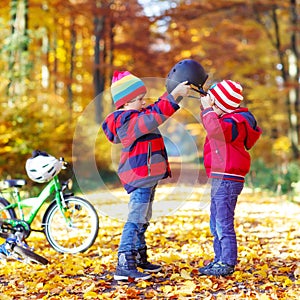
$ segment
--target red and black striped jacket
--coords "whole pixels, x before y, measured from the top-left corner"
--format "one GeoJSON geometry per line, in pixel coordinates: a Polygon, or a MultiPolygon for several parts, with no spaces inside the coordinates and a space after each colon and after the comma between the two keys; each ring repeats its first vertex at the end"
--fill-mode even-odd
{"type": "Polygon", "coordinates": [[[165,147],[164,141],[158,127],[171,116],[180,108],[172,96],[168,94],[164,94],[155,103],[148,106],[141,111],[133,110],[118,110],[107,116],[102,125],[103,130],[109,141],[116,144],[122,142],[122,151],[118,171],[119,178],[128,194],[138,188],[143,188],[153,186],[161,179],[171,176],[167,153],[165,147]]]}

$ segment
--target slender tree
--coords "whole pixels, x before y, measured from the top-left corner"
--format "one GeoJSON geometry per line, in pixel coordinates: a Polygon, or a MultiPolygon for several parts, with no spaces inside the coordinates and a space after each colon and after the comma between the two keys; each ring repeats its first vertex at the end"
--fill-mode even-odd
{"type": "Polygon", "coordinates": [[[8,77],[9,81],[7,89],[7,93],[11,100],[20,95],[24,94],[26,91],[26,81],[25,79],[29,76],[29,72],[31,64],[28,60],[28,48],[29,44],[28,29],[28,0],[11,0],[11,35],[9,40],[8,49],[9,56],[8,71],[8,77]]]}
{"type": "Polygon", "coordinates": [[[94,85],[95,107],[95,121],[99,124],[102,120],[102,97],[103,97],[102,93],[104,89],[104,83],[103,68],[102,64],[104,60],[103,59],[103,44],[103,37],[105,22],[105,17],[103,14],[103,9],[101,11],[102,1],[95,1],[94,16],[94,34],[95,38],[94,51],[94,70],[93,79],[94,85]],[[100,47],[102,42],[102,48],[100,47]]]}
{"type": "Polygon", "coordinates": [[[269,9],[264,11],[264,17],[269,16],[267,20],[263,18],[257,6],[254,7],[256,19],[266,31],[268,37],[277,53],[283,85],[288,91],[286,94],[286,105],[287,117],[289,124],[288,134],[291,142],[293,158],[297,160],[300,156],[300,92],[299,81],[300,77],[299,66],[299,62],[298,37],[300,33],[298,26],[298,20],[299,16],[297,10],[297,5],[296,0],[290,0],[289,7],[289,23],[287,27],[282,30],[280,27],[284,25],[281,21],[280,13],[285,10],[285,7],[278,4],[272,4],[269,9]],[[289,39],[285,39],[287,35],[289,39]],[[271,19],[271,22],[266,21],[271,19]]]}

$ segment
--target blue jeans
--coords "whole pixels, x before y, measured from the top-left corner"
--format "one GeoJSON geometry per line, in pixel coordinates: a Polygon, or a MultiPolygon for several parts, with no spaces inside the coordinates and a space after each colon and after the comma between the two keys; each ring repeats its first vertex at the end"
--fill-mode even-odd
{"type": "Polygon", "coordinates": [[[214,261],[219,261],[231,265],[237,265],[237,244],[236,235],[234,227],[234,213],[238,197],[242,190],[244,185],[243,183],[233,181],[217,179],[212,179],[211,196],[210,219],[210,228],[211,232],[214,237],[214,244],[213,242],[215,256],[214,261]]]}
{"type": "Polygon", "coordinates": [[[133,191],[130,195],[130,201],[128,207],[129,211],[127,220],[124,226],[122,234],[118,252],[133,252],[146,247],[145,233],[149,225],[149,222],[152,216],[152,209],[156,186],[145,188],[139,188],[133,191]]]}

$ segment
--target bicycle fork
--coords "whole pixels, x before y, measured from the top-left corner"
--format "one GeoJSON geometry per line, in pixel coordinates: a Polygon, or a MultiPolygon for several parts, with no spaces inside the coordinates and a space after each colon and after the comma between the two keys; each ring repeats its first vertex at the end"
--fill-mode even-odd
{"type": "Polygon", "coordinates": [[[57,201],[59,208],[67,225],[70,227],[72,227],[72,222],[68,214],[66,214],[68,207],[68,206],[64,197],[64,195],[62,191],[59,192],[60,200],[61,201],[57,201]]]}

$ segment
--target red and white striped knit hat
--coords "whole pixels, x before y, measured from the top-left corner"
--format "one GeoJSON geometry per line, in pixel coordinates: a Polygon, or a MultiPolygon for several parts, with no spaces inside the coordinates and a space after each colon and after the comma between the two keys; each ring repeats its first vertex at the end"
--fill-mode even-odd
{"type": "Polygon", "coordinates": [[[219,107],[222,110],[228,113],[230,113],[240,106],[240,104],[243,99],[242,93],[243,89],[240,83],[229,80],[223,80],[212,87],[208,92],[209,93],[215,97],[215,105],[219,107]]]}

